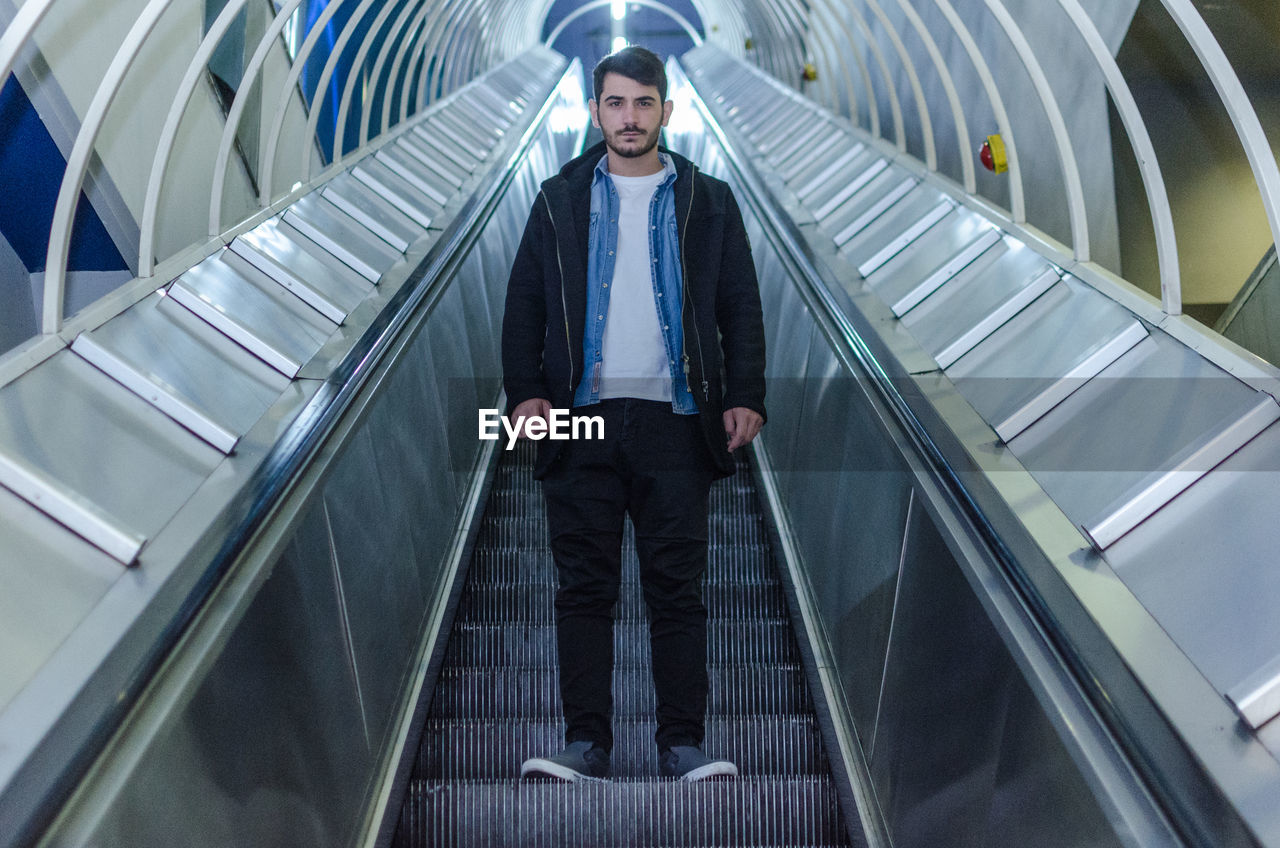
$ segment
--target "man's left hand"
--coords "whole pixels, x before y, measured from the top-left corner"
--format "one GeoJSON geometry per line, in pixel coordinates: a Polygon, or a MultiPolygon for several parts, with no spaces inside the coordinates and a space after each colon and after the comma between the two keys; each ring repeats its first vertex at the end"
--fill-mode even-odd
{"type": "Polygon", "coordinates": [[[725,411],[722,418],[728,441],[727,449],[731,452],[750,443],[759,432],[764,422],[763,417],[753,410],[743,407],[736,407],[725,411]]]}

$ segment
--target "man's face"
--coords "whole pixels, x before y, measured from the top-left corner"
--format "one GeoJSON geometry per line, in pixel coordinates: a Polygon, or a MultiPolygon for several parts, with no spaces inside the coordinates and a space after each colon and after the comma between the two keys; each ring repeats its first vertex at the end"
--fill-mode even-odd
{"type": "Polygon", "coordinates": [[[667,126],[673,103],[660,101],[657,87],[644,85],[620,74],[608,73],[604,78],[599,101],[592,100],[589,104],[593,124],[602,130],[606,146],[616,154],[628,158],[643,157],[656,147],[662,127],[667,126]]]}

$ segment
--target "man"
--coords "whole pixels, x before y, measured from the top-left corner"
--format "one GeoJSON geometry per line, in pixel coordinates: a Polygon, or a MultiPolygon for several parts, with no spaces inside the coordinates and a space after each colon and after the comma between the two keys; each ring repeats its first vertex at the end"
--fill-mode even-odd
{"type": "Polygon", "coordinates": [[[527,760],[521,774],[573,780],[606,776],[611,750],[612,612],[619,590],[624,513],[631,515],[649,615],[660,774],[692,781],[738,773],[733,763],[710,759],[701,752],[707,696],[706,613],[700,594],[706,563],[708,498],[711,481],[734,472],[730,452],[750,443],[764,423],[764,336],[756,277],[740,212],[727,184],[700,173],[691,162],[658,147],[659,134],[672,115],[663,63],[651,51],[631,46],[603,59],[594,70],[590,117],[605,139],[542,184],[514,262],[507,292],[503,330],[504,384],[513,420],[545,418],[553,407],[604,418],[603,440],[541,441],[534,476],[542,480],[559,586],[555,599],[560,685],[566,724],[566,750],[555,756],[527,760]]]}

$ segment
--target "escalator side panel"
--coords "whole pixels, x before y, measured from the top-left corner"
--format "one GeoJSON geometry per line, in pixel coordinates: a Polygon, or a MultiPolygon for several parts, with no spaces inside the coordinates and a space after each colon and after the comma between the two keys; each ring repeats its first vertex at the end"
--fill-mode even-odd
{"type": "Polygon", "coordinates": [[[990,620],[926,511],[916,502],[909,521],[904,553],[902,583],[894,622],[870,770],[897,845],[980,844],[986,846],[1047,845],[1124,845],[1109,823],[990,620]]]}

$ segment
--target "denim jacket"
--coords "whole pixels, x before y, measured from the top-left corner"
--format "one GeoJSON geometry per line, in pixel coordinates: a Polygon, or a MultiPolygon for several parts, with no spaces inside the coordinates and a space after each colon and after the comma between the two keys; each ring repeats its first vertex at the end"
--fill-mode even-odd
{"type": "MultiPolygon", "coordinates": [[[[655,306],[659,315],[672,383],[672,410],[679,414],[696,414],[698,410],[683,369],[682,281],[673,187],[677,177],[675,165],[669,156],[660,154],[665,176],[654,192],[649,207],[651,274],[655,306]]],[[[597,164],[592,178],[587,279],[587,319],[583,342],[583,376],[575,391],[573,402],[574,407],[598,402],[604,330],[608,313],[610,289],[607,285],[613,278],[618,235],[619,200],[608,171],[606,154],[597,164]]]]}

